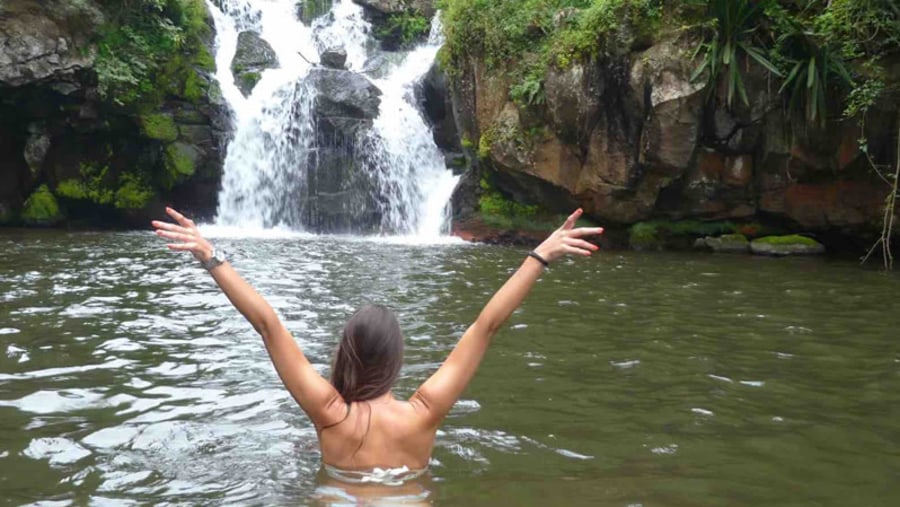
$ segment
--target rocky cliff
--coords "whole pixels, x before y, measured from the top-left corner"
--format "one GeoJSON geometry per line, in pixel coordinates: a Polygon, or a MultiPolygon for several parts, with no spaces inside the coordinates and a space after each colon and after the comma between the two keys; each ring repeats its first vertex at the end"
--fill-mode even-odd
{"type": "MultiPolygon", "coordinates": [[[[641,37],[625,15],[609,37],[618,45],[614,49],[588,52],[569,59],[556,58],[534,81],[523,80],[520,62],[534,55],[523,49],[517,60],[499,61],[478,44],[451,47],[443,62],[450,77],[455,119],[475,167],[454,199],[458,220],[476,213],[480,202],[471,194],[498,191],[511,201],[561,212],[580,206],[596,221],[624,228],[641,221],[727,221],[767,225],[817,235],[834,245],[856,247],[872,239],[881,226],[885,197],[891,189],[869,162],[873,160],[888,167],[895,163],[893,153],[898,127],[898,102],[884,96],[860,123],[859,118],[844,119],[839,112],[820,124],[797,120],[779,89],[781,83],[749,58],[742,66],[748,102],[728,104],[726,86],[710,86],[709,81],[692,75],[698,66],[695,48],[699,42],[696,32],[659,30],[650,37],[641,37]]],[[[450,37],[466,42],[465,26],[449,26],[450,37]]],[[[887,66],[888,82],[900,82],[900,65],[887,66]]],[[[571,11],[560,11],[547,24],[562,24],[571,11]]],[[[533,26],[533,46],[541,45],[542,28],[533,26]]]]}
{"type": "Polygon", "coordinates": [[[141,225],[165,203],[178,205],[202,217],[214,212],[227,126],[227,112],[209,75],[215,69],[208,49],[212,42],[212,26],[202,0],[169,0],[165,2],[58,1],[8,0],[0,3],[0,218],[0,223],[35,225],[84,223],[90,225],[141,225]],[[166,29],[160,33],[156,20],[166,29]]]}

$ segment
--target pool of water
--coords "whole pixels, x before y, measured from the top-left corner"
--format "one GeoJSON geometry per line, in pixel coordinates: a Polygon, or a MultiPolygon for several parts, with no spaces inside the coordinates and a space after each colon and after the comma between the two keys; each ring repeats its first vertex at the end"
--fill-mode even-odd
{"type": "MultiPolygon", "coordinates": [[[[434,505],[498,506],[545,505],[625,506],[898,505],[900,497],[900,277],[823,259],[774,259],[739,256],[615,253],[556,264],[497,337],[475,380],[441,428],[426,489],[434,505]]],[[[322,479],[315,430],[280,384],[258,337],[194,261],[166,251],[151,233],[78,233],[2,230],[0,244],[0,503],[14,505],[248,504],[312,505],[322,479]]],[[[314,364],[325,375],[342,323],[357,307],[373,301],[396,309],[407,340],[406,365],[395,393],[406,397],[437,367],[486,301],[524,257],[522,249],[460,244],[412,244],[278,234],[252,238],[233,234],[218,239],[239,271],[273,304],[314,364]]]]}

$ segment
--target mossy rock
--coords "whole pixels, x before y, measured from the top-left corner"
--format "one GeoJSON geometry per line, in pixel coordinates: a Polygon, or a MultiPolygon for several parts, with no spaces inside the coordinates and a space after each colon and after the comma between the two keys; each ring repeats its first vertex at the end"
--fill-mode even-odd
{"type": "Polygon", "coordinates": [[[751,242],[750,246],[752,253],[760,255],[782,256],[795,255],[817,255],[824,254],[826,250],[824,245],[813,239],[805,236],[796,235],[772,236],[768,236],[757,239],[751,242]]]}
{"type": "Polygon", "coordinates": [[[296,10],[297,16],[304,24],[309,25],[319,17],[329,12],[333,4],[333,0],[298,0],[296,4],[296,10]]]}
{"type": "Polygon", "coordinates": [[[661,236],[657,224],[649,222],[641,222],[633,225],[629,231],[629,245],[632,249],[641,251],[646,250],[663,250],[665,246],[665,240],[661,236]]]}
{"type": "Polygon", "coordinates": [[[249,71],[236,74],[236,84],[244,96],[249,96],[255,87],[261,79],[261,73],[256,71],[249,71]]]}
{"type": "Polygon", "coordinates": [[[170,115],[161,113],[144,114],[140,118],[142,130],[145,136],[151,139],[167,142],[171,142],[176,140],[178,136],[177,128],[174,120],[170,115]]]}
{"type": "Polygon", "coordinates": [[[165,164],[168,178],[168,182],[170,186],[184,181],[194,175],[197,164],[201,157],[199,150],[195,146],[184,143],[172,143],[166,147],[165,154],[165,164]]]}
{"type": "Polygon", "coordinates": [[[28,198],[25,203],[21,215],[23,222],[28,225],[37,226],[50,226],[58,224],[63,218],[57,201],[55,197],[46,185],[41,185],[38,189],[33,192],[28,198]]]}
{"type": "Polygon", "coordinates": [[[746,236],[742,234],[727,234],[716,237],[707,237],[702,240],[707,247],[718,253],[748,253],[750,250],[750,243],[746,236]]]}

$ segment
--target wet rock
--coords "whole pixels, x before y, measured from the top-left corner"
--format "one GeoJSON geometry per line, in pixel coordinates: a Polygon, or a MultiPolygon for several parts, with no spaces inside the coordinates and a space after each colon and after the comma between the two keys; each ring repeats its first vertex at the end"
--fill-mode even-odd
{"type": "Polygon", "coordinates": [[[441,150],[457,152],[462,150],[459,134],[457,128],[447,77],[436,61],[426,74],[421,82],[415,88],[416,97],[426,118],[432,126],[432,132],[435,143],[441,150]]]}
{"type": "Polygon", "coordinates": [[[51,9],[39,2],[21,0],[0,3],[0,85],[15,87],[38,81],[69,80],[77,72],[92,66],[96,54],[93,46],[89,45],[86,35],[69,30],[69,23],[101,24],[103,16],[90,2],[60,2],[51,9]]]}
{"type": "Polygon", "coordinates": [[[597,120],[604,90],[604,82],[592,75],[596,67],[576,63],[563,70],[559,70],[554,67],[548,72],[544,85],[547,107],[554,131],[562,141],[572,144],[578,144],[587,140],[597,120]]]}
{"type": "Polygon", "coordinates": [[[379,112],[381,91],[364,76],[350,71],[315,67],[309,74],[309,83],[317,92],[313,110],[316,121],[316,149],[311,153],[308,166],[305,202],[302,220],[308,229],[320,232],[338,233],[372,233],[378,231],[384,206],[379,200],[377,172],[368,172],[365,157],[366,136],[379,112]]]}
{"type": "Polygon", "coordinates": [[[377,117],[379,111],[381,91],[370,81],[365,77],[359,74],[344,70],[318,68],[312,70],[308,77],[311,85],[317,89],[316,106],[316,115],[320,118],[346,118],[358,120],[372,120],[377,117]]]}
{"type": "Polygon", "coordinates": [[[644,108],[650,112],[642,137],[640,158],[641,162],[665,170],[668,174],[677,175],[687,168],[696,147],[699,133],[702,108],[705,95],[703,82],[691,81],[692,69],[689,58],[684,57],[685,48],[676,43],[654,45],[638,58],[631,71],[631,84],[649,91],[649,100],[644,102],[644,108]]]}
{"type": "Polygon", "coordinates": [[[707,237],[698,239],[698,243],[701,242],[708,248],[717,253],[748,253],[750,250],[750,243],[744,235],[740,234],[729,234],[716,237],[707,237]]]}
{"type": "Polygon", "coordinates": [[[325,49],[321,54],[320,59],[321,64],[328,68],[342,70],[346,69],[347,54],[345,49],[339,45],[325,49]]]}
{"type": "Polygon", "coordinates": [[[310,25],[318,18],[329,12],[333,4],[333,0],[298,0],[296,4],[296,9],[297,17],[305,24],[310,25]]]}
{"type": "Polygon", "coordinates": [[[270,45],[256,33],[252,31],[243,31],[238,36],[236,52],[231,64],[231,69],[238,87],[244,96],[248,96],[260,79],[262,70],[278,67],[277,55],[270,45]]]}
{"type": "Polygon", "coordinates": [[[49,149],[51,141],[48,133],[44,127],[32,124],[29,128],[29,135],[26,141],[24,151],[24,158],[34,177],[40,173],[42,165],[49,149]]]}
{"type": "Polygon", "coordinates": [[[769,236],[756,239],[750,243],[750,248],[753,253],[759,255],[783,256],[794,255],[819,255],[825,253],[826,249],[821,243],[809,237],[798,235],[789,235],[787,236],[769,236]]]}
{"type": "Polygon", "coordinates": [[[352,0],[356,3],[364,7],[378,12],[382,14],[397,14],[414,11],[426,16],[431,16],[436,12],[435,0],[352,0]]]}

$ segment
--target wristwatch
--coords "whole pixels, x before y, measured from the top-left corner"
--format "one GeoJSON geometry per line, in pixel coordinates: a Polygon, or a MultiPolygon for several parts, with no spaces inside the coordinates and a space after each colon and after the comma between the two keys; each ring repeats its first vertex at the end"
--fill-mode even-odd
{"type": "Polygon", "coordinates": [[[210,271],[216,267],[224,263],[226,259],[224,252],[215,248],[214,248],[211,255],[210,259],[205,261],[201,261],[201,266],[208,271],[210,271]]]}

